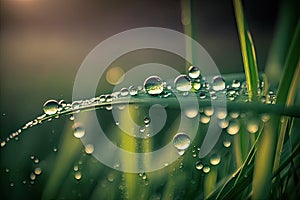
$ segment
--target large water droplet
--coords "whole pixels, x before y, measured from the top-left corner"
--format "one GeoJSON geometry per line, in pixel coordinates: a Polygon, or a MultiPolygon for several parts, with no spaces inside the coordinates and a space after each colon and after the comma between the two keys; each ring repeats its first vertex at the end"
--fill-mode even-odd
{"type": "Polygon", "coordinates": [[[198,78],[200,75],[200,71],[198,67],[194,66],[190,66],[189,69],[189,77],[194,78],[198,78]]]}
{"type": "Polygon", "coordinates": [[[162,93],[164,89],[164,83],[161,79],[160,77],[156,76],[151,76],[147,78],[144,83],[144,88],[147,93],[151,95],[158,95],[162,93]]]}
{"type": "Polygon", "coordinates": [[[184,75],[180,75],[175,79],[174,83],[176,90],[184,92],[190,91],[191,87],[192,89],[192,84],[190,78],[188,76],[184,75]]]}
{"type": "Polygon", "coordinates": [[[85,131],[81,124],[77,123],[76,123],[73,125],[74,135],[76,138],[81,138],[85,135],[85,131]]]}
{"type": "Polygon", "coordinates": [[[218,91],[224,90],[226,85],[225,82],[225,80],[220,76],[216,76],[216,78],[215,76],[213,80],[213,84],[212,86],[213,90],[218,91]]]}
{"type": "Polygon", "coordinates": [[[180,133],[176,134],[173,138],[173,144],[178,151],[182,151],[186,150],[189,146],[191,142],[189,136],[187,134],[183,133],[180,133]]]}
{"type": "Polygon", "coordinates": [[[44,109],[45,114],[49,115],[56,114],[59,108],[59,105],[57,101],[55,100],[49,100],[45,102],[43,106],[43,111],[44,109]]]}

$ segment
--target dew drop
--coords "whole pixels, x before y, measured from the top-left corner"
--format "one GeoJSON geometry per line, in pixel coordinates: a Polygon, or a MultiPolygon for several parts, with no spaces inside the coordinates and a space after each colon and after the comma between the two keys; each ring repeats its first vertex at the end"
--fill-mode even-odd
{"type": "Polygon", "coordinates": [[[192,86],[195,90],[199,90],[201,88],[201,84],[200,81],[201,83],[200,79],[196,79],[192,82],[192,86]]]}
{"type": "Polygon", "coordinates": [[[138,88],[135,86],[130,86],[129,88],[129,92],[131,96],[133,96],[137,95],[138,91],[138,88]]]}
{"type": "Polygon", "coordinates": [[[210,167],[208,166],[204,166],[202,169],[203,172],[205,173],[209,173],[210,171],[210,167]]]}
{"type": "Polygon", "coordinates": [[[120,95],[124,97],[128,95],[129,94],[129,90],[126,88],[122,88],[120,91],[120,95]]]}
{"type": "Polygon", "coordinates": [[[270,119],[270,115],[268,114],[262,114],[261,116],[261,120],[265,123],[269,121],[270,119]]]}
{"type": "Polygon", "coordinates": [[[164,84],[161,78],[157,76],[152,76],[148,77],[145,81],[143,85],[144,85],[144,88],[147,93],[151,95],[158,95],[162,93],[164,89],[164,84]]]}
{"type": "Polygon", "coordinates": [[[200,117],[200,122],[204,124],[208,124],[210,121],[210,117],[209,117],[205,115],[201,114],[200,117]]]}
{"type": "Polygon", "coordinates": [[[78,171],[79,169],[78,165],[74,165],[73,169],[74,171],[78,171]]]}
{"type": "Polygon", "coordinates": [[[230,121],[228,126],[226,130],[228,134],[233,135],[237,134],[238,133],[240,129],[240,125],[238,121],[234,120],[230,121]]]}
{"type": "Polygon", "coordinates": [[[192,89],[192,84],[190,78],[188,76],[184,75],[179,75],[174,81],[174,83],[176,90],[184,92],[190,91],[191,87],[192,89]]]}
{"type": "Polygon", "coordinates": [[[144,122],[146,126],[149,125],[150,121],[151,121],[149,117],[145,116],[147,117],[144,117],[144,122]]]}
{"type": "Polygon", "coordinates": [[[42,173],[42,169],[40,167],[36,167],[38,168],[35,168],[34,172],[36,175],[40,175],[42,173]]]}
{"type": "Polygon", "coordinates": [[[192,78],[198,78],[200,75],[201,74],[199,68],[195,66],[190,66],[189,69],[189,77],[192,78]]]}
{"type": "Polygon", "coordinates": [[[224,90],[226,85],[225,82],[225,80],[220,76],[216,76],[215,78],[214,76],[212,87],[213,90],[218,91],[224,90]]]}
{"type": "Polygon", "coordinates": [[[33,173],[30,174],[30,179],[33,180],[35,180],[36,179],[36,175],[33,173]]]}
{"type": "Polygon", "coordinates": [[[257,119],[253,118],[247,121],[247,127],[246,125],[248,132],[252,133],[256,133],[258,131],[259,127],[259,123],[257,119]]]}
{"type": "Polygon", "coordinates": [[[218,154],[213,154],[210,159],[211,166],[212,165],[218,165],[220,163],[221,159],[220,155],[218,154]]]}
{"type": "Polygon", "coordinates": [[[239,88],[240,86],[240,81],[238,80],[233,80],[232,83],[232,87],[235,88],[239,88]]]}
{"type": "Polygon", "coordinates": [[[94,151],[94,146],[91,144],[87,144],[85,147],[85,152],[88,154],[92,154],[94,151]]]}
{"type": "Polygon", "coordinates": [[[204,167],[201,161],[197,161],[195,165],[196,169],[199,170],[200,170],[204,167]]]}
{"type": "Polygon", "coordinates": [[[76,180],[80,180],[82,177],[82,175],[80,171],[76,171],[74,174],[74,177],[76,180]]]}
{"type": "Polygon", "coordinates": [[[176,134],[173,138],[173,144],[178,151],[183,150],[183,151],[187,149],[189,146],[191,142],[189,136],[187,134],[183,133],[180,133],[176,134]]]}
{"type": "Polygon", "coordinates": [[[81,138],[85,135],[85,131],[83,127],[80,125],[82,124],[76,123],[73,125],[74,135],[76,138],[81,138]]]}
{"type": "Polygon", "coordinates": [[[59,108],[59,105],[57,101],[55,100],[49,100],[45,102],[43,106],[44,113],[48,115],[52,115],[57,113],[59,108]]]}
{"type": "Polygon", "coordinates": [[[197,108],[192,106],[187,106],[189,107],[184,108],[184,113],[186,116],[187,117],[191,119],[196,117],[197,116],[199,112],[197,108]]]}
{"type": "Polygon", "coordinates": [[[207,116],[212,116],[214,112],[213,108],[211,107],[205,107],[204,110],[204,114],[207,116]]]}
{"type": "Polygon", "coordinates": [[[224,140],[223,143],[224,147],[228,148],[229,147],[231,146],[231,142],[228,140],[224,140]]]}

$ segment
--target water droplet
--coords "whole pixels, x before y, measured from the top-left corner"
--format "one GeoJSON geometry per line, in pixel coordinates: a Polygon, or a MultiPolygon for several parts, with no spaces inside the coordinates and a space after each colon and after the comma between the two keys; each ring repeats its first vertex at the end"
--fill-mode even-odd
{"type": "Polygon", "coordinates": [[[208,124],[210,121],[210,117],[209,117],[205,115],[201,114],[200,117],[200,122],[204,124],[208,124]]]}
{"type": "Polygon", "coordinates": [[[207,116],[212,116],[214,112],[213,108],[211,107],[205,107],[203,112],[205,112],[203,113],[207,116]]]}
{"type": "Polygon", "coordinates": [[[5,170],[6,173],[9,173],[10,170],[7,168],[5,170]]]}
{"type": "Polygon", "coordinates": [[[253,119],[249,119],[247,122],[247,126],[246,126],[248,131],[251,133],[256,133],[258,131],[259,127],[259,121],[255,118],[251,118],[253,119]]]}
{"type": "Polygon", "coordinates": [[[5,141],[1,141],[1,147],[3,147],[7,144],[6,143],[5,141]]]}
{"type": "Polygon", "coordinates": [[[56,114],[58,112],[59,106],[58,102],[55,100],[49,100],[45,102],[43,106],[43,111],[44,109],[45,114],[50,115],[56,114]]]}
{"type": "Polygon", "coordinates": [[[188,107],[184,108],[184,113],[186,116],[187,117],[191,119],[196,117],[197,116],[199,112],[197,108],[192,106],[186,106],[188,107]]]}
{"type": "Polygon", "coordinates": [[[129,88],[129,92],[131,96],[133,96],[137,95],[138,91],[138,88],[135,86],[130,86],[129,88]]]}
{"type": "Polygon", "coordinates": [[[192,87],[191,81],[189,77],[185,75],[180,75],[175,79],[174,83],[176,90],[184,92],[190,91],[190,90],[192,87]]]}
{"type": "Polygon", "coordinates": [[[240,81],[238,80],[233,80],[232,83],[232,87],[235,88],[239,88],[240,86],[240,81]]]}
{"type": "Polygon", "coordinates": [[[226,83],[225,85],[225,81],[221,76],[217,76],[213,78],[213,80],[212,89],[216,91],[220,91],[225,89],[226,83]]]}
{"type": "Polygon", "coordinates": [[[221,159],[220,155],[218,154],[213,154],[210,159],[211,166],[212,165],[218,165],[220,163],[221,159]]]}
{"type": "Polygon", "coordinates": [[[94,151],[94,146],[91,144],[89,144],[85,146],[85,152],[88,154],[92,154],[94,151]]]}
{"type": "Polygon", "coordinates": [[[197,161],[195,165],[196,169],[199,170],[200,170],[204,167],[201,161],[197,161]]]}
{"type": "Polygon", "coordinates": [[[183,133],[180,133],[176,134],[173,138],[173,144],[178,151],[183,150],[183,151],[187,149],[189,146],[191,142],[189,136],[187,134],[183,133]]]}
{"type": "Polygon", "coordinates": [[[82,177],[82,175],[80,171],[76,171],[74,174],[74,177],[76,180],[80,180],[82,177]]]}
{"type": "Polygon", "coordinates": [[[144,117],[144,122],[146,126],[150,124],[150,120],[151,121],[149,117],[144,117]]]}
{"type": "Polygon", "coordinates": [[[76,123],[73,125],[74,135],[76,138],[81,138],[85,135],[85,131],[81,124],[77,123],[76,123]]]}
{"type": "Polygon", "coordinates": [[[120,95],[124,97],[128,95],[129,94],[129,90],[126,88],[122,88],[120,91],[120,95]]]}
{"type": "Polygon", "coordinates": [[[39,163],[39,159],[37,158],[35,158],[34,161],[34,163],[37,163],[35,164],[39,163]]]}
{"type": "Polygon", "coordinates": [[[200,75],[201,74],[199,68],[195,66],[190,66],[189,69],[189,77],[194,78],[198,78],[200,75]]]}
{"type": "Polygon", "coordinates": [[[240,125],[238,121],[237,120],[233,120],[231,121],[230,121],[228,126],[227,129],[226,128],[228,134],[233,135],[237,134],[238,133],[240,129],[240,125]]]}
{"type": "Polygon", "coordinates": [[[268,122],[270,119],[270,115],[268,114],[262,114],[261,119],[264,123],[268,122]]]}
{"type": "Polygon", "coordinates": [[[74,171],[78,171],[79,169],[78,165],[74,165],[73,169],[74,171]]]}
{"type": "Polygon", "coordinates": [[[36,175],[40,175],[42,173],[42,169],[40,167],[36,167],[38,168],[35,168],[34,172],[36,175]]]}
{"type": "Polygon", "coordinates": [[[35,180],[36,179],[36,175],[33,173],[30,174],[30,179],[33,180],[35,180]]]}
{"type": "Polygon", "coordinates": [[[192,86],[195,90],[199,90],[201,87],[201,83],[200,79],[196,79],[192,82],[192,86]]]}
{"type": "Polygon", "coordinates": [[[224,129],[227,128],[229,123],[228,120],[220,120],[222,121],[218,121],[220,122],[218,123],[220,128],[224,129]]]}
{"type": "Polygon", "coordinates": [[[156,76],[152,76],[148,77],[145,81],[143,85],[144,85],[144,88],[147,93],[151,95],[158,95],[162,93],[164,89],[164,84],[160,77],[156,76]]]}
{"type": "Polygon", "coordinates": [[[238,118],[240,113],[237,111],[235,112],[230,112],[230,117],[234,119],[238,118]]]}
{"type": "Polygon", "coordinates": [[[223,143],[224,147],[228,148],[229,147],[231,146],[231,142],[228,140],[224,140],[223,143]]]}
{"type": "Polygon", "coordinates": [[[210,171],[210,167],[208,166],[204,166],[202,169],[203,172],[205,173],[209,173],[210,171]]]}
{"type": "Polygon", "coordinates": [[[218,119],[225,119],[227,116],[227,111],[224,109],[220,109],[216,110],[216,115],[218,119]]]}
{"type": "Polygon", "coordinates": [[[200,91],[199,94],[199,98],[201,99],[205,99],[206,97],[206,93],[204,91],[200,91]]]}

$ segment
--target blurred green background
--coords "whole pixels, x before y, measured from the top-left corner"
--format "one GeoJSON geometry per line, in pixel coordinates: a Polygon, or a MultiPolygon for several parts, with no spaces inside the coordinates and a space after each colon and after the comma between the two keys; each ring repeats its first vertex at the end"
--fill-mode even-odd
{"type": "MultiPolygon", "coordinates": [[[[151,26],[168,28],[183,32],[183,28],[181,20],[181,1],[168,0],[164,1],[147,1],[133,0],[125,1],[93,0],[89,1],[69,0],[1,0],[0,71],[0,81],[1,85],[0,98],[1,129],[0,134],[1,140],[30,120],[42,113],[42,104],[49,99],[64,99],[71,102],[72,88],[76,73],[85,57],[95,46],[105,39],[120,32],[134,28],[151,26]]],[[[50,154],[54,148],[59,146],[61,134],[68,120],[63,118],[24,132],[18,141],[13,141],[1,149],[0,180],[1,199],[17,199],[21,197],[34,198],[39,198],[43,189],[48,174],[46,174],[28,189],[21,184],[22,180],[28,177],[36,163],[29,159],[31,155],[50,161],[54,159],[50,154]],[[13,181],[15,186],[9,186],[13,181]],[[9,173],[4,171],[10,169],[9,173]]],[[[232,2],[228,0],[224,1],[192,1],[192,15],[194,19],[195,38],[209,53],[219,68],[221,73],[243,72],[242,61],[232,2]]],[[[264,70],[271,44],[274,37],[276,25],[279,14],[281,2],[277,1],[255,1],[244,1],[245,13],[253,38],[256,47],[259,70],[264,70]]],[[[107,83],[99,87],[99,93],[108,91],[111,86],[107,83]]],[[[181,72],[185,73],[185,67],[178,63],[171,66],[181,72]]],[[[145,52],[144,59],[151,59],[158,54],[145,52]]],[[[124,64],[127,71],[130,66],[124,64]]],[[[52,166],[48,163],[43,165],[52,166]]]]}

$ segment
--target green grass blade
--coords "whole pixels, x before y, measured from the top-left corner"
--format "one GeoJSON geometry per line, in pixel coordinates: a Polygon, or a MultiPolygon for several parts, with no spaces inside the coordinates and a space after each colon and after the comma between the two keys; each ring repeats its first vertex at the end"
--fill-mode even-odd
{"type": "Polygon", "coordinates": [[[247,27],[246,21],[244,16],[243,11],[242,5],[240,0],[234,0],[234,7],[237,25],[239,34],[241,49],[246,77],[248,90],[249,94],[249,101],[252,101],[256,99],[257,95],[257,87],[259,82],[258,75],[258,71],[257,67],[256,56],[254,46],[251,35],[247,27]]]}
{"type": "MultiPolygon", "coordinates": [[[[282,146],[283,139],[286,131],[286,129],[282,129],[279,135],[277,134],[280,122],[280,115],[272,115],[271,118],[271,124],[267,127],[265,132],[263,133],[259,148],[258,147],[257,156],[255,162],[254,176],[253,181],[253,199],[261,199],[268,198],[272,179],[272,172],[274,167],[274,163],[278,165],[280,158],[280,154],[282,146]]],[[[299,60],[300,38],[299,34],[300,28],[299,22],[292,43],[289,50],[288,56],[285,63],[283,76],[282,77],[277,95],[277,104],[281,105],[292,104],[294,98],[296,86],[292,83],[296,81],[299,74],[299,60]]]]}

